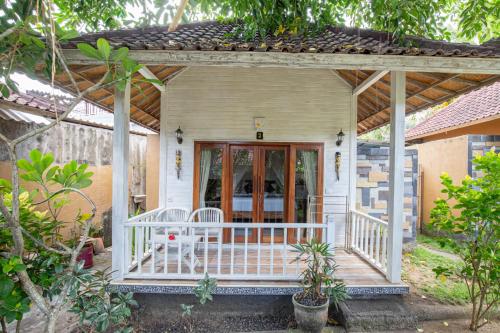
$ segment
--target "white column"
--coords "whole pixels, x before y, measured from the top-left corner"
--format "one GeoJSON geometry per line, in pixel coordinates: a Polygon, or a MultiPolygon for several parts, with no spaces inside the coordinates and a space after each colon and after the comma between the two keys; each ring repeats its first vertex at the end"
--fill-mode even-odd
{"type": "Polygon", "coordinates": [[[159,199],[158,206],[163,208],[167,207],[167,152],[168,142],[167,119],[167,100],[166,85],[165,88],[162,92],[161,90],[160,119],[160,127],[159,158],[159,178],[158,182],[159,190],[159,199]]]}
{"type": "Polygon", "coordinates": [[[405,112],[406,86],[405,72],[397,71],[391,73],[391,106],[390,129],[390,157],[389,180],[388,217],[389,217],[388,228],[388,256],[387,279],[393,283],[401,282],[401,261],[402,257],[403,225],[404,178],[405,140],[405,112]]]}
{"type": "Polygon", "coordinates": [[[113,169],[112,176],[112,268],[114,280],[123,278],[124,264],[125,257],[124,248],[124,229],[123,224],[128,218],[128,175],[129,153],[129,132],[130,110],[130,81],[123,92],[115,88],[114,105],[113,153],[112,164],[113,169]]]}
{"type": "Polygon", "coordinates": [[[350,209],[353,210],[355,209],[356,201],[356,182],[357,174],[356,170],[357,166],[357,95],[353,94],[351,98],[351,104],[349,122],[350,120],[349,133],[349,164],[350,168],[349,179],[349,201],[350,209]]]}
{"type": "MultiPolygon", "coordinates": [[[[348,197],[349,210],[353,210],[357,209],[356,208],[356,193],[357,171],[357,97],[356,93],[351,96],[351,104],[349,122],[350,120],[349,133],[349,199],[348,197]]],[[[349,211],[346,219],[349,219],[350,223],[347,225],[351,230],[347,233],[348,237],[344,240],[346,245],[350,245],[351,237],[350,232],[352,232],[352,223],[351,215],[349,211]]]]}

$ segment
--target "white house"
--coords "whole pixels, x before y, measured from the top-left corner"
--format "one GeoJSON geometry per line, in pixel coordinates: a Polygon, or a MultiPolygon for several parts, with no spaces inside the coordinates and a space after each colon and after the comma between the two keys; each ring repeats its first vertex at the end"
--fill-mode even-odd
{"type": "MultiPolygon", "coordinates": [[[[294,260],[290,245],[314,238],[333,245],[339,266],[337,277],[345,282],[351,294],[404,294],[409,290],[401,281],[402,231],[403,216],[404,118],[406,114],[420,110],[497,80],[500,73],[499,45],[475,46],[432,41],[411,37],[412,48],[395,44],[385,32],[332,27],[315,36],[280,36],[249,42],[230,35],[234,25],[206,22],[183,25],[171,33],[160,27],[89,34],[62,45],[78,85],[82,87],[97,81],[104,70],[101,64],[80,54],[75,48],[78,42],[94,43],[100,36],[108,39],[113,45],[130,47],[130,55],[146,66],[137,75],[162,80],[165,86],[142,83],[142,90],[128,85],[124,92],[102,89],[88,96],[89,100],[115,113],[113,157],[113,254],[114,284],[123,289],[146,292],[185,292],[207,273],[219,280],[217,293],[284,294],[296,291],[301,268],[294,260]],[[391,122],[389,221],[385,222],[356,211],[356,135],[391,122]],[[160,133],[159,209],[128,219],[127,204],[128,125],[129,118],[160,133]],[[219,224],[209,216],[195,217],[192,222],[185,221],[191,211],[209,207],[219,208],[224,215],[219,224]]],[[[67,75],[59,75],[56,83],[70,91],[75,91],[67,75]]]]}

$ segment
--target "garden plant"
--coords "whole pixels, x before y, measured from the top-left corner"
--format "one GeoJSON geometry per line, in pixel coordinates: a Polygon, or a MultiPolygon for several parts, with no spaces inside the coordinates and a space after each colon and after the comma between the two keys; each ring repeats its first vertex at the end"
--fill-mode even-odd
{"type": "Polygon", "coordinates": [[[308,332],[313,332],[320,331],[327,321],[328,307],[330,304],[337,308],[341,302],[345,301],[348,297],[345,285],[340,281],[334,280],[334,274],[337,267],[334,257],[329,244],[319,242],[314,238],[307,242],[302,244],[293,244],[294,250],[297,254],[294,262],[301,261],[307,266],[301,274],[303,291],[293,295],[293,300],[295,308],[295,314],[296,320],[300,328],[308,332]]]}
{"type": "Polygon", "coordinates": [[[25,313],[29,311],[32,303],[42,302],[48,309],[47,331],[53,331],[57,320],[62,312],[69,310],[80,315],[80,322],[87,332],[103,332],[113,325],[119,330],[128,330],[126,318],[130,316],[130,306],[135,305],[132,294],[110,296],[108,288],[110,277],[106,272],[92,271],[83,268],[84,262],[79,262],[78,257],[84,245],[95,214],[96,208],[92,201],[82,190],[92,184],[91,178],[92,172],[87,172],[87,165],[72,161],[62,166],[53,164],[54,158],[51,153],[43,154],[37,150],[32,150],[29,159],[19,159],[16,164],[20,171],[20,176],[26,186],[35,189],[29,192],[21,187],[19,197],[19,229],[22,235],[23,246],[22,251],[18,251],[13,229],[13,188],[8,180],[0,179],[1,216],[0,249],[3,257],[0,261],[2,268],[0,278],[0,319],[3,331],[7,332],[5,323],[18,320],[17,331],[25,313]],[[73,221],[62,221],[61,213],[72,200],[72,195],[76,195],[85,199],[88,204],[88,212],[76,212],[73,221]],[[62,232],[66,228],[71,229],[72,238],[64,239],[62,232]],[[31,298],[35,296],[39,297],[36,301],[31,298]]]}
{"type": "Polygon", "coordinates": [[[438,266],[434,270],[437,276],[441,278],[455,274],[465,281],[472,306],[470,325],[471,331],[476,331],[488,322],[488,315],[499,306],[500,294],[500,153],[496,153],[492,150],[483,156],[476,156],[473,161],[474,168],[480,175],[474,179],[468,176],[456,185],[448,174],[442,174],[441,181],[446,198],[435,200],[435,207],[431,212],[431,226],[436,230],[444,233],[449,236],[441,243],[449,247],[461,258],[463,265],[452,267],[438,266]]]}

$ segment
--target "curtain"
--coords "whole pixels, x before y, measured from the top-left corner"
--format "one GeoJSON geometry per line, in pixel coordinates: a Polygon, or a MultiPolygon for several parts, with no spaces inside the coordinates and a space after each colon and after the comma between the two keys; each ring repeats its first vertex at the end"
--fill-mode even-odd
{"type": "MultiPolygon", "coordinates": [[[[304,179],[307,191],[309,196],[315,196],[317,193],[316,189],[317,187],[316,181],[317,179],[316,175],[317,167],[317,151],[302,151],[302,163],[304,167],[304,179]]],[[[314,207],[307,207],[308,213],[307,211],[308,221],[306,222],[312,223],[316,222],[315,214],[316,209],[311,209],[314,207]]]]}
{"type": "Polygon", "coordinates": [[[200,164],[200,179],[199,204],[200,208],[206,207],[205,198],[209,178],[211,163],[211,150],[205,149],[201,151],[200,164]]]}
{"type": "MultiPolygon", "coordinates": [[[[233,157],[233,193],[236,193],[239,186],[244,177],[247,173],[253,169],[253,152],[246,150],[237,150],[233,157]]],[[[252,177],[251,173],[249,177],[252,177]]]]}
{"type": "Polygon", "coordinates": [[[285,160],[285,155],[284,151],[274,151],[272,152],[271,153],[271,167],[276,177],[278,184],[281,189],[284,189],[284,178],[285,174],[284,170],[285,164],[284,158],[285,160]]]}

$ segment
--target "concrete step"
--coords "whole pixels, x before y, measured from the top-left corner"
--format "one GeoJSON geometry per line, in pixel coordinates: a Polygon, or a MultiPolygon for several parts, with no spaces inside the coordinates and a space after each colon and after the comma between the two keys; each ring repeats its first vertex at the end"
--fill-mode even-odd
{"type": "Polygon", "coordinates": [[[408,308],[401,297],[397,296],[387,296],[387,297],[376,299],[350,299],[340,306],[339,311],[334,311],[333,316],[345,328],[347,332],[367,332],[381,331],[385,332],[390,331],[416,330],[418,319],[416,314],[408,308]]]}

